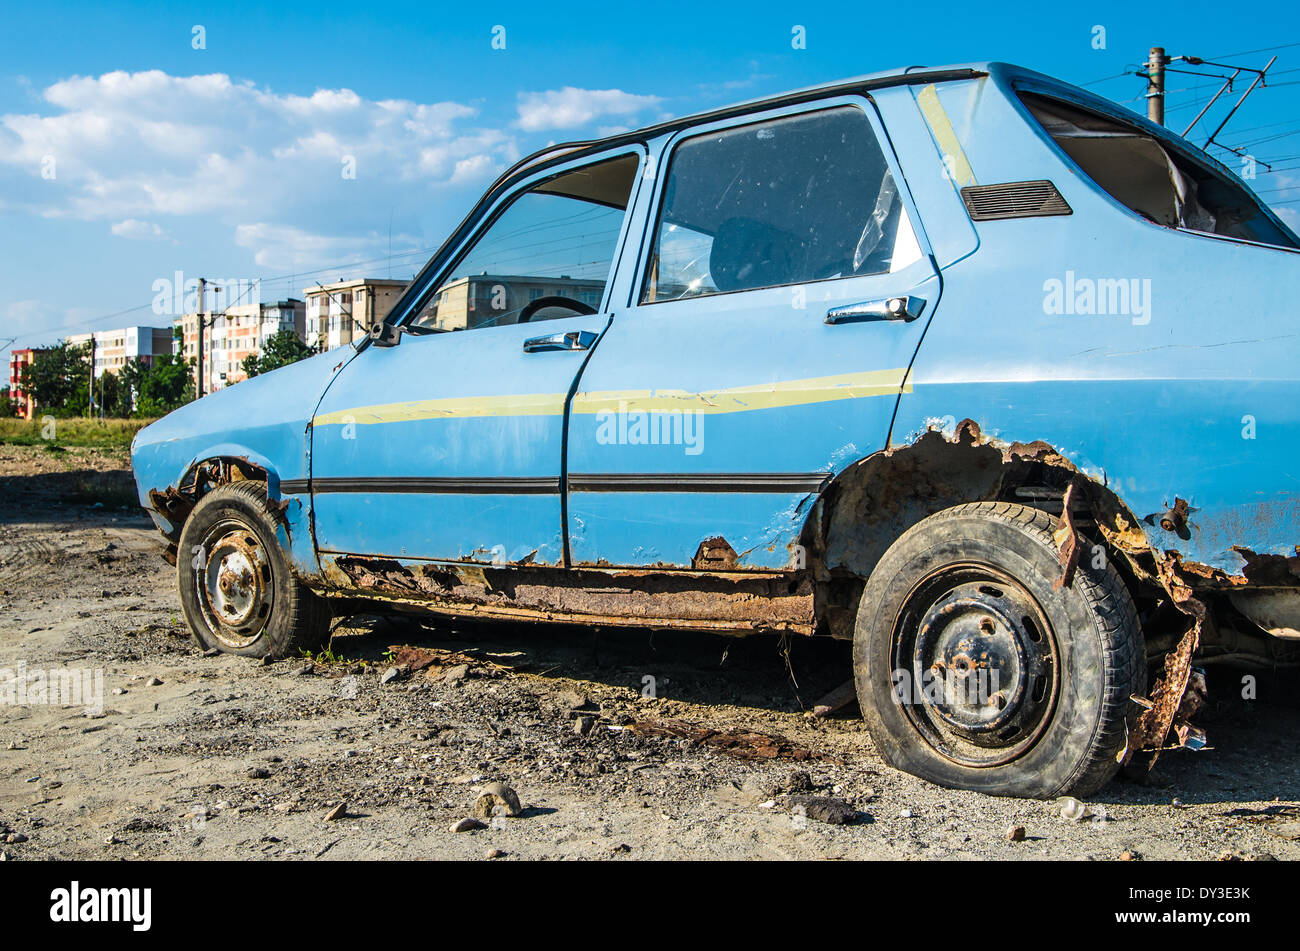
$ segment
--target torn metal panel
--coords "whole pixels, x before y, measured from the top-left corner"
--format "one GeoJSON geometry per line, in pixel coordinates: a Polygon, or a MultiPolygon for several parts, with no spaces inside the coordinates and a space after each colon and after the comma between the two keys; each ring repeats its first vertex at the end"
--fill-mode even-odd
{"type": "Polygon", "coordinates": [[[1054,541],[1057,545],[1062,571],[1061,575],[1054,584],[1058,589],[1071,587],[1079,561],[1080,541],[1071,511],[1076,487],[1075,482],[1071,481],[1062,498],[1062,509],[1057,528],[1054,534],[1054,541]]]}
{"type": "Polygon", "coordinates": [[[1153,767],[1180,710],[1191,673],[1192,658],[1199,644],[1200,625],[1195,622],[1181,640],[1177,648],[1166,657],[1164,673],[1157,682],[1143,711],[1130,731],[1129,740],[1122,759],[1126,765],[1139,751],[1151,750],[1148,768],[1153,767]]]}
{"type": "Polygon", "coordinates": [[[1192,661],[1200,645],[1201,633],[1208,620],[1207,606],[1197,597],[1180,569],[1180,562],[1176,552],[1170,552],[1157,564],[1160,577],[1175,607],[1189,618],[1191,623],[1174,650],[1165,657],[1163,672],[1156,682],[1151,692],[1150,706],[1141,713],[1131,731],[1123,761],[1127,764],[1138,751],[1151,750],[1148,768],[1154,767],[1168,735],[1178,720],[1183,728],[1176,733],[1184,744],[1193,729],[1185,720],[1199,709],[1199,704],[1183,704],[1192,670],[1192,661]]]}
{"type": "MultiPolygon", "coordinates": [[[[170,539],[174,544],[182,526],[201,497],[213,488],[235,481],[253,478],[266,482],[267,472],[244,457],[232,458],[221,457],[201,461],[189,469],[176,484],[160,490],[151,488],[148,493],[153,509],[170,523],[176,536],[170,539]]],[[[278,510],[283,511],[283,505],[277,503],[278,510]]]]}

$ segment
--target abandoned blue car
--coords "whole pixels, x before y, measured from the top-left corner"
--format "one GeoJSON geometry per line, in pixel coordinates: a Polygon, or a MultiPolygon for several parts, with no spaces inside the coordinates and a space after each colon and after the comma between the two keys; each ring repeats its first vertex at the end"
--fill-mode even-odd
{"type": "Polygon", "coordinates": [[[880,754],[892,765],[949,786],[1040,797],[1096,791],[1129,759],[1205,742],[1191,720],[1205,692],[1202,665],[1218,659],[1272,665],[1300,660],[1300,333],[1298,237],[1230,171],[1181,138],[1085,91],[1006,64],[876,74],[539,152],[505,172],[364,339],[205,397],[141,431],[132,450],[140,496],[169,542],[186,619],[201,645],[247,656],[281,656],[322,645],[336,600],[477,617],[852,639],[855,693],[880,754]]]}

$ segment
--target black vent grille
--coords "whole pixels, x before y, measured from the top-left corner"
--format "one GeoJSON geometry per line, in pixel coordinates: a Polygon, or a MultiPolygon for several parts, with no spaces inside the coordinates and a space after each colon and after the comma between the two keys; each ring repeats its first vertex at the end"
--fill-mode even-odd
{"type": "Polygon", "coordinates": [[[1050,180],[1033,181],[965,187],[961,189],[962,198],[972,219],[977,221],[1029,217],[1071,215],[1072,210],[1050,180]]]}

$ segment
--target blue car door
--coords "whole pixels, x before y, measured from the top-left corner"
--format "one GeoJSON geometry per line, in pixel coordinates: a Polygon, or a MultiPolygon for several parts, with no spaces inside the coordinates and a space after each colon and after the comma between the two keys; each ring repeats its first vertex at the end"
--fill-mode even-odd
{"type": "Polygon", "coordinates": [[[395,346],[370,345],[345,366],[319,405],[311,429],[311,489],[316,543],[325,567],[347,554],[502,564],[557,564],[563,561],[561,473],[565,404],[584,359],[607,325],[607,283],[626,231],[627,210],[637,185],[644,148],[634,145],[537,171],[500,198],[443,273],[423,282],[420,300],[398,302],[413,317],[395,346]]]}
{"type": "Polygon", "coordinates": [[[710,123],[651,144],[660,170],[641,247],[619,279],[619,313],[584,371],[571,406],[567,485],[572,564],[778,570],[799,564],[798,533],[813,499],[834,473],[885,446],[898,397],[907,387],[908,367],[938,302],[940,282],[916,212],[873,105],[863,97],[843,98],[710,123]]]}

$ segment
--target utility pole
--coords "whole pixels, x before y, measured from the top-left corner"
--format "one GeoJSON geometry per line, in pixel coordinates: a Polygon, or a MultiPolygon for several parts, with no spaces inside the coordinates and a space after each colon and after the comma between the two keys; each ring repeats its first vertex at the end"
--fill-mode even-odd
{"type": "Polygon", "coordinates": [[[1147,67],[1148,86],[1146,95],[1148,107],[1148,118],[1156,124],[1163,125],[1165,116],[1165,66],[1170,63],[1170,58],[1166,55],[1164,47],[1151,47],[1147,67]]]}
{"type": "Polygon", "coordinates": [[[226,323],[222,318],[223,313],[220,304],[219,296],[223,288],[219,285],[213,287],[214,299],[214,312],[209,322],[209,328],[212,332],[209,336],[209,368],[206,383],[214,393],[216,388],[213,382],[213,372],[218,373],[216,362],[216,338],[215,329],[218,321],[222,320],[223,329],[226,329],[226,323]]]}
{"type": "Polygon", "coordinates": [[[203,381],[204,377],[203,369],[204,355],[204,334],[206,291],[206,282],[205,278],[198,278],[197,347],[198,360],[196,370],[196,399],[203,397],[204,391],[203,381]]]}
{"type": "Polygon", "coordinates": [[[96,339],[93,329],[90,334],[90,372],[88,392],[88,417],[93,419],[95,402],[94,395],[95,371],[95,361],[96,339]]]}

